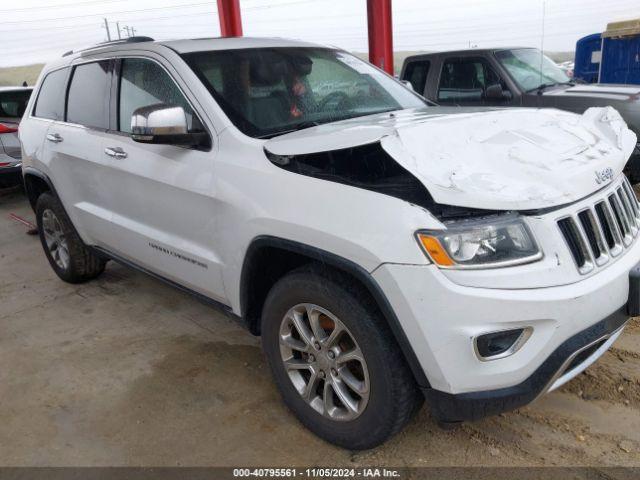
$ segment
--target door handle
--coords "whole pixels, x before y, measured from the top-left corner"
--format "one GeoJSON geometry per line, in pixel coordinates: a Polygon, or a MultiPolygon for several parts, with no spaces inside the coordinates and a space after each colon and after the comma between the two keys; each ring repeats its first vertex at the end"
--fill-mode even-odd
{"type": "Polygon", "coordinates": [[[122,148],[118,147],[109,147],[105,148],[104,153],[109,156],[116,158],[121,159],[127,158],[127,154],[122,148]]]}
{"type": "Polygon", "coordinates": [[[63,139],[58,133],[54,133],[52,134],[47,134],[46,137],[47,140],[55,143],[59,143],[63,141],[63,139]]]}

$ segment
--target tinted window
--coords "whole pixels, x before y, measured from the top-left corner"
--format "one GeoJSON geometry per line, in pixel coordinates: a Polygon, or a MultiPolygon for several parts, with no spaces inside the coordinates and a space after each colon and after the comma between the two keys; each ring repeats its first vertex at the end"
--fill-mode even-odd
{"type": "Polygon", "coordinates": [[[404,109],[426,107],[425,102],[407,89],[399,82],[365,62],[345,52],[331,49],[298,47],[290,48],[280,47],[193,52],[183,56],[234,124],[246,134],[256,137],[266,137],[309,126],[357,117],[404,109]]]}
{"type": "Polygon", "coordinates": [[[37,102],[35,107],[34,116],[54,120],[63,120],[64,116],[64,99],[65,85],[67,73],[67,69],[65,68],[50,73],[46,76],[39,91],[37,102]]]}
{"type": "Polygon", "coordinates": [[[119,131],[131,133],[131,118],[135,109],[152,105],[161,104],[180,106],[185,110],[189,131],[203,131],[202,127],[189,104],[173,80],[163,68],[153,61],[142,59],[122,59],[119,107],[119,131]]]}
{"type": "Polygon", "coordinates": [[[430,65],[430,61],[422,61],[418,62],[412,62],[408,64],[404,74],[404,79],[410,82],[415,92],[422,94],[425,90],[426,81],[430,65]]]}
{"type": "Polygon", "coordinates": [[[499,77],[489,66],[484,60],[476,58],[468,59],[454,59],[448,60],[444,63],[440,80],[438,95],[438,101],[442,102],[459,103],[483,103],[485,90],[488,86],[501,83],[499,77]]]}
{"type": "Polygon", "coordinates": [[[110,61],[101,61],[80,65],[74,68],[68,94],[67,107],[67,122],[79,124],[90,127],[108,129],[108,112],[110,81],[109,67],[110,61]]]}
{"type": "Polygon", "coordinates": [[[5,118],[20,118],[24,113],[31,94],[31,90],[17,90],[15,91],[10,91],[0,92],[0,117],[5,118]]]}

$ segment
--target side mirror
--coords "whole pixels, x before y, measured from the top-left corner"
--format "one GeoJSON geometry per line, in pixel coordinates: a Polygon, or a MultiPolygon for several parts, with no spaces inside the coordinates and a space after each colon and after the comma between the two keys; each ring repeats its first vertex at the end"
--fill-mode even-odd
{"type": "Polygon", "coordinates": [[[183,108],[178,106],[163,104],[155,104],[136,109],[132,114],[131,123],[131,137],[134,141],[142,143],[163,144],[191,146],[203,145],[203,140],[208,137],[206,133],[189,133],[186,114],[183,108]]]}
{"type": "Polygon", "coordinates": [[[410,90],[415,92],[415,90],[411,82],[407,80],[400,80],[400,82],[404,84],[406,88],[407,88],[410,90]]]}
{"type": "Polygon", "coordinates": [[[501,84],[493,84],[486,87],[485,92],[485,98],[492,100],[507,100],[511,99],[511,93],[508,91],[503,91],[501,84]]]}

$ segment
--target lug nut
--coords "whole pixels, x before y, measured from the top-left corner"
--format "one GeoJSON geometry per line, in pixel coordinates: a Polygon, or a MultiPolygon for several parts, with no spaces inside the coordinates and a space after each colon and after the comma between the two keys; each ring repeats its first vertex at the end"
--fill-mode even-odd
{"type": "Polygon", "coordinates": [[[324,370],[323,372],[322,370],[318,372],[318,376],[321,378],[325,378],[325,375],[324,370]]]}
{"type": "Polygon", "coordinates": [[[331,373],[334,377],[335,376],[337,375],[337,371],[335,369],[331,369],[331,373]]]}
{"type": "Polygon", "coordinates": [[[321,347],[319,343],[317,342],[315,342],[314,347],[318,350],[320,350],[321,347]]]}
{"type": "Polygon", "coordinates": [[[335,358],[335,354],[334,352],[330,350],[328,353],[328,356],[330,359],[334,359],[335,358]]]}
{"type": "Polygon", "coordinates": [[[315,358],[312,354],[308,356],[308,362],[312,363],[315,362],[315,358]]]}

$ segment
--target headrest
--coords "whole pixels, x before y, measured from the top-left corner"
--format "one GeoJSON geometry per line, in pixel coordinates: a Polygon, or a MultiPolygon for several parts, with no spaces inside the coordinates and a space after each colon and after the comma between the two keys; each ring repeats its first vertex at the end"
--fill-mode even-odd
{"type": "Polygon", "coordinates": [[[250,70],[251,81],[253,85],[268,86],[276,84],[281,81],[286,71],[286,65],[282,57],[270,52],[264,52],[251,61],[250,70]]]}

